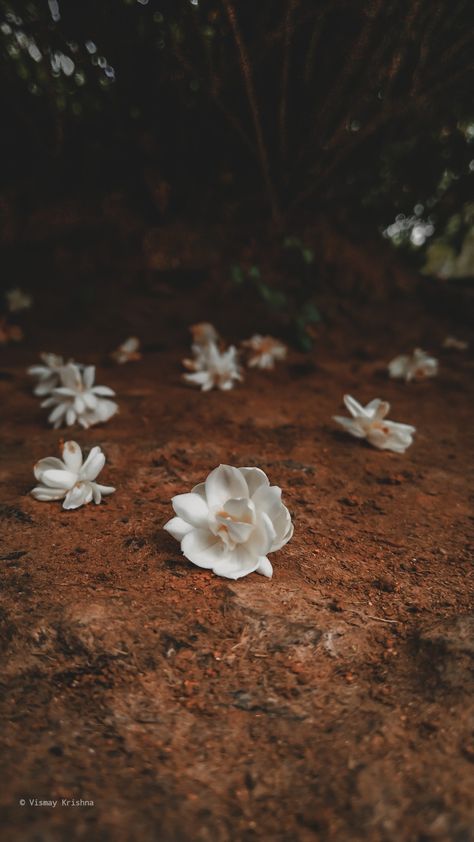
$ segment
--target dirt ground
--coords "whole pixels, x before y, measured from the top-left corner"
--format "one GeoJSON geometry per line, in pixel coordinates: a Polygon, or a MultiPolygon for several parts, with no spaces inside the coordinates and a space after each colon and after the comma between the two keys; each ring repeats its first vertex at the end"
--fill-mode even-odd
{"type": "Polygon", "coordinates": [[[192,319],[213,318],[229,339],[245,338],[256,326],[245,311],[228,326],[223,305],[193,310],[186,296],[139,295],[127,302],[96,298],[85,319],[65,310],[66,288],[61,302],[49,292],[25,318],[26,342],[0,349],[1,443],[0,486],[1,625],[2,821],[5,842],[49,842],[53,840],[180,842],[363,840],[369,842],[465,842],[474,839],[474,638],[472,540],[473,355],[440,349],[446,332],[460,332],[449,318],[429,316],[416,302],[373,306],[358,320],[322,327],[311,354],[294,352],[274,373],[252,371],[233,392],[203,394],[180,383],[180,360],[186,351],[186,326],[192,319]],[[274,579],[253,575],[233,583],[189,564],[162,526],[172,514],[170,498],[196,484],[220,463],[261,466],[282,489],[296,526],[293,540],[273,557],[274,579]],[[25,370],[42,350],[73,355],[78,361],[98,363],[97,381],[115,388],[121,413],[102,428],[50,430],[25,370]],[[75,438],[85,449],[100,443],[108,459],[100,480],[118,488],[103,504],[65,513],[59,503],[39,503],[30,497],[33,464],[41,457],[57,454],[61,438],[75,438]],[[415,444],[403,455],[377,451],[344,434],[332,420],[347,391],[363,402],[379,396],[392,402],[390,418],[417,426],[415,444]],[[440,356],[440,375],[432,381],[408,384],[387,380],[383,367],[394,354],[418,344],[440,356]],[[120,339],[139,331],[147,348],[142,362],[120,367],[109,365],[106,355],[120,339]],[[61,799],[93,801],[93,806],[61,806],[61,799]],[[33,798],[60,801],[56,807],[29,805],[33,798]]]}

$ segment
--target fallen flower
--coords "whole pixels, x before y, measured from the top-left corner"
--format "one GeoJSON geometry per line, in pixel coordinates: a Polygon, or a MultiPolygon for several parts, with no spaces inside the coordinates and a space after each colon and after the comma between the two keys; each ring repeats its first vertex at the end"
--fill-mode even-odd
{"type": "Polygon", "coordinates": [[[206,480],[193,488],[191,492],[173,497],[172,503],[176,516],[165,524],[164,529],[181,543],[181,549],[186,558],[199,567],[210,569],[217,575],[233,579],[237,579],[255,571],[270,578],[273,572],[271,563],[266,556],[284,546],[293,536],[293,527],[289,511],[281,501],[281,488],[270,485],[267,476],[261,469],[253,467],[236,468],[226,465],[221,465],[210,473],[206,480]]]}
{"type": "Polygon", "coordinates": [[[113,352],[110,355],[115,362],[119,364],[123,364],[128,362],[141,360],[142,356],[140,352],[140,340],[136,337],[129,337],[113,352]]]}
{"type": "Polygon", "coordinates": [[[9,324],[6,318],[0,318],[0,345],[7,345],[10,341],[17,342],[21,341],[24,337],[22,329],[16,325],[9,324]]]}
{"type": "Polygon", "coordinates": [[[403,379],[407,382],[414,380],[419,380],[431,377],[436,376],[438,372],[438,360],[430,356],[423,349],[415,348],[412,355],[400,355],[395,358],[389,363],[388,368],[390,378],[403,379]]]}
{"type": "Polygon", "coordinates": [[[199,368],[189,374],[183,374],[183,378],[187,383],[200,386],[202,391],[209,391],[215,387],[221,390],[229,390],[233,388],[235,381],[243,381],[241,368],[238,363],[238,352],[234,345],[221,353],[213,341],[202,353],[202,357],[199,360],[199,368]]]}
{"type": "Polygon", "coordinates": [[[442,347],[446,349],[451,349],[459,351],[466,351],[469,347],[469,343],[466,341],[457,339],[456,337],[451,336],[447,336],[442,343],[442,347]]]}
{"type": "Polygon", "coordinates": [[[8,310],[11,312],[17,312],[24,309],[28,309],[32,306],[33,300],[31,296],[23,291],[18,287],[6,292],[5,296],[6,298],[8,310]]]}
{"type": "Polygon", "coordinates": [[[35,478],[41,483],[30,492],[36,500],[42,501],[63,500],[63,509],[75,509],[94,500],[96,504],[100,503],[103,495],[108,495],[115,492],[115,487],[100,485],[95,481],[105,464],[105,456],[98,446],[93,447],[84,463],[81,448],[75,441],[66,441],[62,451],[63,461],[55,457],[48,457],[40,460],[34,467],[35,478]]]}
{"type": "Polygon", "coordinates": [[[53,408],[47,420],[57,429],[64,423],[68,426],[78,423],[85,428],[108,421],[118,410],[118,404],[106,398],[116,395],[114,391],[107,386],[94,386],[95,374],[95,366],[85,366],[82,370],[77,364],[69,363],[60,368],[60,386],[53,389],[52,393],[40,406],[53,408]]]}
{"type": "Polygon", "coordinates": [[[287,354],[287,347],[278,340],[270,336],[264,336],[256,334],[248,340],[242,341],[242,347],[249,349],[248,367],[257,367],[261,369],[273,369],[275,361],[285,359],[287,354]]]}
{"type": "Polygon", "coordinates": [[[385,420],[386,416],[390,410],[390,403],[378,399],[374,399],[364,407],[349,395],[344,395],[344,403],[353,418],[348,418],[340,416],[334,416],[334,420],[343,426],[346,431],[358,438],[365,438],[374,447],[399,453],[403,453],[413,443],[413,434],[417,431],[413,426],[385,420]]]}
{"type": "Polygon", "coordinates": [[[37,379],[37,383],[34,389],[34,394],[42,397],[50,394],[60,384],[60,371],[65,364],[62,357],[52,353],[42,353],[39,355],[44,365],[35,365],[28,368],[27,370],[29,374],[37,379]]]}

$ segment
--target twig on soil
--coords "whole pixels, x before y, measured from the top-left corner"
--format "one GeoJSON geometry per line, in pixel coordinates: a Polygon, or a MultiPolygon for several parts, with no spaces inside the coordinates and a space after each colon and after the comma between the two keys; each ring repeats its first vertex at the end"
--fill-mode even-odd
{"type": "Polygon", "coordinates": [[[368,614],[364,614],[356,610],[347,609],[352,613],[357,615],[364,619],[371,619],[377,621],[388,623],[397,624],[401,622],[401,621],[393,619],[379,617],[375,615],[368,614]]]}

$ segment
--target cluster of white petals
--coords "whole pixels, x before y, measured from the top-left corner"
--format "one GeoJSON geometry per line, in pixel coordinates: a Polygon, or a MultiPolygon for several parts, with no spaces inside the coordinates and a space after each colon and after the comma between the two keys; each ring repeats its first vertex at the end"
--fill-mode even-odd
{"type": "Polygon", "coordinates": [[[276,361],[285,359],[287,354],[287,347],[278,340],[270,336],[264,336],[256,334],[248,340],[243,341],[241,345],[249,351],[248,362],[248,367],[256,367],[262,369],[273,369],[276,361]]]}
{"type": "Polygon", "coordinates": [[[379,449],[402,453],[412,444],[413,435],[416,431],[413,426],[386,420],[386,417],[390,410],[390,403],[378,399],[374,399],[364,407],[349,395],[344,395],[344,403],[352,417],[348,418],[335,415],[334,420],[344,427],[346,431],[358,438],[364,438],[372,445],[379,449]]]}
{"type": "Polygon", "coordinates": [[[101,485],[95,481],[105,464],[105,457],[99,446],[93,447],[84,463],[81,448],[75,441],[68,441],[64,444],[62,453],[63,459],[48,457],[40,460],[34,467],[34,475],[40,484],[33,489],[31,493],[36,500],[43,501],[64,500],[63,509],[75,509],[94,500],[96,504],[100,503],[103,495],[108,495],[114,493],[115,487],[101,485]]]}
{"type": "Polygon", "coordinates": [[[420,380],[436,376],[438,372],[438,360],[432,357],[426,352],[419,348],[416,348],[411,355],[399,355],[390,362],[388,366],[389,376],[396,379],[403,379],[407,382],[414,380],[420,380]]]}
{"type": "Polygon", "coordinates": [[[238,579],[252,572],[257,572],[268,577],[272,576],[273,568],[266,555],[283,547],[292,538],[293,530],[290,514],[281,499],[281,488],[271,485],[263,470],[253,467],[237,468],[226,465],[221,465],[210,473],[206,480],[193,488],[191,492],[174,496],[172,503],[176,515],[164,527],[180,544],[184,556],[199,567],[211,569],[215,574],[232,579],[238,579]]]}
{"type": "Polygon", "coordinates": [[[114,391],[108,387],[94,385],[95,377],[95,366],[89,366],[81,367],[74,363],[69,363],[59,368],[59,386],[54,387],[48,397],[42,402],[41,407],[52,408],[48,420],[57,430],[63,423],[70,427],[77,422],[84,428],[88,428],[96,424],[107,422],[118,410],[118,405],[107,398],[115,395],[114,391]]]}
{"type": "Polygon", "coordinates": [[[35,365],[28,368],[28,373],[37,379],[37,383],[34,389],[34,394],[40,397],[44,397],[52,393],[54,389],[60,385],[60,370],[64,367],[65,363],[62,357],[52,353],[41,353],[40,358],[42,361],[42,365],[35,365]]]}
{"type": "Polygon", "coordinates": [[[216,343],[212,341],[203,346],[193,346],[194,360],[184,360],[183,364],[192,372],[183,374],[183,379],[188,383],[199,386],[203,392],[215,388],[225,391],[232,389],[235,381],[242,381],[242,371],[239,363],[237,349],[233,345],[221,352],[216,343]]]}
{"type": "Polygon", "coordinates": [[[17,312],[24,309],[28,309],[32,306],[33,300],[31,296],[23,291],[19,288],[15,288],[7,291],[5,295],[9,312],[17,312]]]}
{"type": "Polygon", "coordinates": [[[140,340],[136,337],[129,337],[113,352],[109,356],[118,364],[124,364],[128,362],[141,360],[142,356],[140,349],[140,340]]]}
{"type": "Polygon", "coordinates": [[[466,340],[461,340],[453,336],[447,335],[442,344],[442,348],[460,351],[465,351],[469,348],[469,344],[466,340]]]}

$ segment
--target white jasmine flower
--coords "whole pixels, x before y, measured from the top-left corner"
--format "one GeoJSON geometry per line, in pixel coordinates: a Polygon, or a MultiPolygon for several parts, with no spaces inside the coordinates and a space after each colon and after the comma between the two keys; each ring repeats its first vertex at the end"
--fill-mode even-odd
{"type": "Polygon", "coordinates": [[[23,291],[18,287],[6,292],[5,296],[7,301],[7,307],[10,312],[17,312],[24,309],[28,309],[32,306],[33,300],[31,296],[23,291]]]}
{"type": "Polygon", "coordinates": [[[60,383],[60,371],[65,364],[62,357],[52,353],[42,353],[39,355],[44,365],[36,365],[28,368],[27,372],[38,380],[37,384],[34,389],[34,394],[42,397],[50,394],[60,383]]]}
{"type": "Polygon", "coordinates": [[[181,543],[181,549],[186,558],[199,567],[213,570],[215,574],[236,580],[255,571],[270,578],[274,570],[266,555],[283,547],[293,535],[293,527],[289,511],[281,502],[281,488],[270,485],[266,474],[260,469],[252,467],[237,468],[226,465],[221,465],[210,473],[206,480],[193,488],[191,492],[174,496],[172,502],[176,516],[166,523],[164,529],[181,543]]]}
{"type": "Polygon", "coordinates": [[[469,347],[469,342],[465,341],[452,336],[447,336],[443,342],[442,347],[446,349],[451,349],[459,351],[466,351],[469,347]]]}
{"type": "Polygon", "coordinates": [[[242,342],[243,347],[247,348],[250,352],[248,360],[249,367],[257,367],[261,369],[273,369],[275,361],[285,359],[287,354],[287,347],[282,343],[273,337],[256,334],[248,340],[242,342]]]}
{"type": "Polygon", "coordinates": [[[63,460],[53,457],[48,457],[40,460],[34,467],[34,474],[40,485],[36,486],[31,493],[35,499],[41,501],[64,500],[63,509],[75,509],[94,500],[96,504],[100,503],[103,495],[108,495],[115,492],[115,487],[100,485],[95,481],[105,464],[105,456],[98,446],[92,448],[84,464],[80,446],[75,441],[66,441],[62,452],[63,460]]]}
{"type": "Polygon", "coordinates": [[[413,435],[416,431],[413,426],[386,420],[386,416],[390,410],[390,403],[378,399],[374,399],[364,407],[349,395],[344,395],[344,403],[353,418],[334,416],[334,420],[343,426],[349,433],[358,438],[364,438],[375,447],[403,454],[412,443],[413,435]]]}
{"type": "Polygon", "coordinates": [[[53,408],[47,420],[57,429],[64,423],[68,426],[78,423],[85,428],[108,421],[118,410],[118,404],[106,398],[115,395],[114,391],[107,386],[94,386],[95,374],[95,366],[85,366],[82,371],[78,364],[69,363],[59,369],[61,385],[53,389],[52,393],[40,406],[53,408]]]}
{"type": "Polygon", "coordinates": [[[140,350],[140,340],[136,337],[128,337],[110,356],[117,364],[123,364],[132,361],[139,361],[142,357],[140,350]]]}
{"type": "Polygon", "coordinates": [[[183,379],[188,383],[200,386],[202,391],[208,391],[214,388],[226,391],[233,388],[235,381],[242,381],[243,377],[238,362],[238,353],[235,346],[230,346],[227,350],[220,352],[216,344],[212,341],[202,352],[201,356],[194,361],[200,366],[192,373],[183,375],[183,379]]]}
{"type": "Polygon", "coordinates": [[[438,360],[430,356],[423,349],[415,348],[412,355],[400,355],[395,358],[389,363],[388,368],[390,378],[403,379],[407,382],[414,380],[419,380],[431,377],[436,376],[438,372],[438,360]]]}

